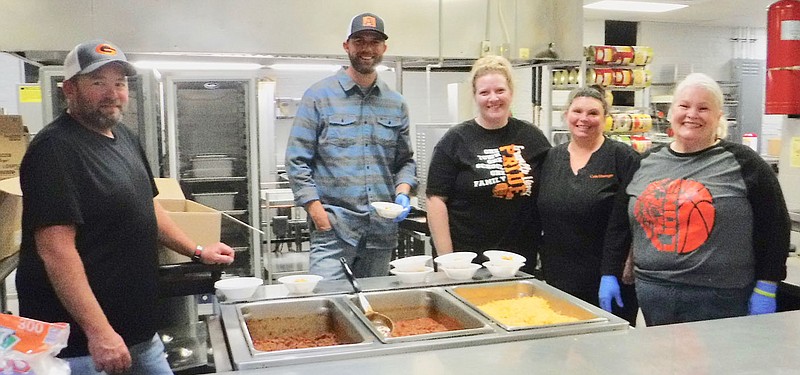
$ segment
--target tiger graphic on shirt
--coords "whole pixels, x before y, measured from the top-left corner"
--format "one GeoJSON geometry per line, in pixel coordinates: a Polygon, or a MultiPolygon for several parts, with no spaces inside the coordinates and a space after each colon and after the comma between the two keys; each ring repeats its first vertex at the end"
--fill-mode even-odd
{"type": "Polygon", "coordinates": [[[510,144],[494,148],[483,149],[482,154],[477,155],[478,162],[475,166],[475,170],[487,170],[490,177],[473,181],[473,187],[493,186],[492,192],[495,198],[506,199],[512,199],[516,196],[530,196],[532,191],[533,179],[531,175],[531,167],[528,163],[522,156],[522,151],[525,146],[510,144]]]}

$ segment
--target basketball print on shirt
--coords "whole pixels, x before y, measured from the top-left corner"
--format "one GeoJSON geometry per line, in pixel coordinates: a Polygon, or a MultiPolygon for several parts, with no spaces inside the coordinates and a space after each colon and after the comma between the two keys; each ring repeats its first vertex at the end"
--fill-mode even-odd
{"type": "Polygon", "coordinates": [[[694,251],[704,244],[709,237],[714,225],[716,212],[710,191],[701,183],[693,180],[675,179],[662,179],[649,184],[643,192],[637,199],[634,206],[634,216],[637,221],[657,250],[665,252],[689,253],[694,251]]]}
{"type": "Polygon", "coordinates": [[[494,197],[504,199],[511,199],[516,196],[527,196],[531,195],[533,180],[534,177],[530,176],[531,168],[522,156],[522,151],[525,146],[512,144],[496,148],[484,149],[483,154],[477,155],[479,162],[475,165],[476,171],[487,170],[490,177],[473,181],[473,187],[493,186],[492,192],[494,197]]]}

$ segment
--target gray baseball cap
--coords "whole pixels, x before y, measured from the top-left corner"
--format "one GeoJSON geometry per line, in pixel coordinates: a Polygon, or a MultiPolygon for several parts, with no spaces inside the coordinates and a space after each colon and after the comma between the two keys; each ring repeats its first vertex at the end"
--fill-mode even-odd
{"type": "Polygon", "coordinates": [[[90,73],[106,64],[114,62],[122,66],[125,70],[125,76],[135,76],[137,72],[134,66],[128,62],[126,56],[120,49],[110,42],[102,40],[95,40],[76,45],[67,55],[64,61],[64,81],[68,80],[77,75],[90,73]]]}
{"type": "Polygon", "coordinates": [[[385,40],[389,37],[385,34],[384,25],[384,21],[377,15],[370,13],[364,13],[357,15],[351,20],[347,39],[351,38],[353,34],[363,31],[373,31],[379,33],[385,40]]]}

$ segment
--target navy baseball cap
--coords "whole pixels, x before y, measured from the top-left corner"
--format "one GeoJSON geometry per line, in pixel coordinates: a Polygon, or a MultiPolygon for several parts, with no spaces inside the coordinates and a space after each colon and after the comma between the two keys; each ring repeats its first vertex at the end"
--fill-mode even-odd
{"type": "Polygon", "coordinates": [[[370,13],[363,13],[353,17],[350,23],[348,36],[347,39],[351,38],[353,34],[363,31],[371,31],[376,32],[382,36],[385,41],[389,37],[385,34],[384,25],[384,21],[377,15],[370,13]]]}
{"type": "Polygon", "coordinates": [[[90,73],[103,66],[108,63],[114,62],[122,66],[125,70],[125,76],[135,76],[137,72],[134,66],[128,62],[126,56],[120,49],[110,42],[102,40],[95,40],[80,44],[73,48],[67,55],[64,61],[64,81],[68,80],[77,75],[90,73]]]}

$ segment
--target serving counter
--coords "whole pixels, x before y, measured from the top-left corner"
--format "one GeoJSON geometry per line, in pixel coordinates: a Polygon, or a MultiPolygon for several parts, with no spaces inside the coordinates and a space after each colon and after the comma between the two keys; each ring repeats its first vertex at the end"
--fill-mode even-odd
{"type": "MultiPolygon", "coordinates": [[[[797,374],[800,370],[800,311],[787,311],[773,314],[632,329],[618,327],[539,336],[534,331],[515,336],[501,330],[461,338],[437,339],[427,343],[415,343],[408,348],[381,347],[360,355],[336,355],[316,360],[286,358],[265,364],[270,374],[287,375],[320,374],[330,375],[371,374],[474,374],[487,375],[532,373],[539,374],[665,374],[797,374]]],[[[366,291],[409,288],[388,277],[364,279],[360,282],[366,291]]],[[[217,367],[218,374],[264,374],[264,369],[237,368],[230,356],[224,356],[217,367]]],[[[782,288],[800,288],[800,258],[792,253],[787,262],[789,274],[782,288]]],[[[315,295],[343,295],[351,292],[349,284],[344,281],[319,284],[315,295]]],[[[275,285],[261,288],[253,300],[293,298],[283,286],[275,285]]],[[[448,282],[445,276],[435,273],[425,288],[451,288],[458,285],[448,282]]],[[[227,351],[222,324],[219,325],[214,353],[227,351]]],[[[466,285],[511,281],[493,279],[485,274],[480,274],[466,285]]],[[[238,304],[222,301],[218,307],[229,312],[238,304]]],[[[224,327],[225,335],[231,336],[230,327],[224,327]]],[[[234,329],[233,335],[241,335],[241,330],[234,329]]],[[[527,276],[512,279],[526,281],[527,276]]]]}
{"type": "MultiPolygon", "coordinates": [[[[245,301],[227,301],[219,294],[217,309],[226,344],[224,348],[212,346],[215,353],[225,350],[230,356],[231,369],[240,370],[292,366],[302,363],[315,363],[449,349],[516,341],[629,329],[626,321],[552,287],[521,272],[510,278],[492,277],[486,269],[480,269],[473,279],[465,281],[453,281],[440,272],[432,273],[426,282],[415,284],[402,284],[394,277],[365,278],[358,282],[374,309],[398,320],[416,318],[421,314],[439,318],[443,315],[462,323],[462,327],[449,329],[444,332],[423,333],[404,337],[383,337],[362,313],[349,283],[344,280],[320,282],[312,295],[290,295],[284,285],[264,285],[257,290],[254,296],[245,301]],[[516,325],[504,322],[483,311],[478,305],[496,299],[511,299],[534,296],[547,301],[551,307],[574,320],[516,325]],[[259,331],[267,330],[277,337],[286,337],[318,325],[328,326],[326,332],[331,332],[343,339],[342,343],[320,347],[266,351],[257,348],[256,342],[264,342],[265,335],[253,332],[254,327],[259,331]],[[298,326],[297,320],[305,322],[305,326],[298,326]]],[[[321,331],[312,329],[311,338],[321,331]]]]}
{"type": "MultiPolygon", "coordinates": [[[[609,375],[642,374],[657,375],[694,374],[772,374],[797,374],[800,368],[800,312],[784,312],[773,314],[607,332],[522,341],[421,352],[396,354],[271,368],[268,373],[274,375],[299,375],[314,374],[337,375],[366,374],[398,375],[415,374],[491,375],[514,374],[586,374],[609,375]]],[[[241,375],[264,374],[264,369],[224,373],[241,375]]]]}

